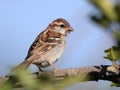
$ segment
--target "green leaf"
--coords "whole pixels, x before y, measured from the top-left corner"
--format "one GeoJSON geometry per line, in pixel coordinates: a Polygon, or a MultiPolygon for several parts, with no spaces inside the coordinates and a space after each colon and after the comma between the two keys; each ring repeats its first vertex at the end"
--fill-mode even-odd
{"type": "Polygon", "coordinates": [[[38,84],[37,85],[38,81],[34,78],[35,77],[31,75],[33,74],[31,74],[26,70],[20,70],[16,72],[15,73],[15,77],[17,78],[21,85],[27,87],[29,89],[33,90],[38,87],[36,87],[38,84]]]}
{"type": "Polygon", "coordinates": [[[12,87],[13,86],[9,83],[5,83],[7,84],[3,84],[1,85],[0,83],[0,90],[13,90],[12,87]]]}
{"type": "Polygon", "coordinates": [[[112,47],[106,50],[105,49],[105,54],[106,52],[107,56],[103,57],[112,61],[116,61],[120,59],[120,48],[116,46],[112,46],[112,47]]]}
{"type": "Polygon", "coordinates": [[[99,16],[101,15],[96,16],[98,15],[93,15],[95,16],[91,16],[91,19],[99,25],[100,25],[105,28],[109,28],[108,27],[110,23],[110,21],[103,15],[99,16]]]}
{"type": "Polygon", "coordinates": [[[120,84],[117,84],[112,82],[111,85],[111,87],[116,86],[116,87],[120,87],[120,84]]]}
{"type": "Polygon", "coordinates": [[[101,10],[104,15],[111,21],[117,21],[119,17],[117,15],[115,11],[115,7],[114,6],[110,1],[111,0],[89,0],[100,10],[101,10]]]}

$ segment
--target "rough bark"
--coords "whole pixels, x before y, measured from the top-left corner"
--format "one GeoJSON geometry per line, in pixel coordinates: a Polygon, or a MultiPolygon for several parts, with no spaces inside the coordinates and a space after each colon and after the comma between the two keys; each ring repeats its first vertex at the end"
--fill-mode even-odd
{"type": "MultiPolygon", "coordinates": [[[[42,78],[40,77],[47,73],[48,74],[52,75],[54,80],[60,81],[58,80],[64,80],[66,78],[72,77],[76,76],[80,78],[80,81],[92,81],[105,80],[110,81],[115,83],[120,84],[120,69],[120,65],[117,66],[119,67],[117,70],[114,66],[110,65],[103,65],[99,66],[91,66],[76,68],[72,68],[61,70],[57,70],[53,72],[51,71],[41,72],[33,73],[34,76],[35,74],[35,78],[42,78]]],[[[0,77],[0,82],[3,82],[8,80],[12,78],[12,76],[2,76],[4,77],[0,77]]]]}

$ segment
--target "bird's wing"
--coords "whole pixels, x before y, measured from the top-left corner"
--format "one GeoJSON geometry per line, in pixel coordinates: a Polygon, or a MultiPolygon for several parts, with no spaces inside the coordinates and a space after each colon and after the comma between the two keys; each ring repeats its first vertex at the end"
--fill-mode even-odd
{"type": "Polygon", "coordinates": [[[50,50],[61,42],[61,34],[59,33],[48,30],[46,31],[44,31],[39,34],[33,43],[30,47],[28,51],[27,57],[24,59],[26,60],[31,56],[34,54],[44,54],[42,53],[46,52],[50,50]]]}

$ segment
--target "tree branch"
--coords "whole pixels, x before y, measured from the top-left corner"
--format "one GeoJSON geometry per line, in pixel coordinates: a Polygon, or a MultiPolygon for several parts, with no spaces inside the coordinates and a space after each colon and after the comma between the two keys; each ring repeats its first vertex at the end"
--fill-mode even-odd
{"type": "Polygon", "coordinates": [[[120,66],[119,64],[119,69],[117,69],[113,66],[107,65],[102,65],[100,66],[93,66],[83,67],[77,68],[65,69],[60,71],[54,72],[54,76],[57,76],[58,78],[62,76],[63,77],[64,75],[64,77],[68,76],[72,76],[76,75],[80,76],[80,79],[82,76],[82,80],[85,81],[94,81],[103,80],[112,81],[112,82],[120,84],[120,66]]]}
{"type": "MultiPolygon", "coordinates": [[[[82,81],[92,81],[105,80],[110,81],[115,83],[120,84],[120,69],[120,65],[117,66],[119,67],[117,70],[114,66],[110,65],[102,65],[100,66],[91,66],[85,67],[75,68],[71,68],[62,70],[58,70],[53,72],[48,71],[44,72],[40,72],[34,73],[32,74],[38,77],[35,78],[42,78],[40,77],[46,74],[46,73],[52,75],[55,80],[62,80],[60,79],[64,80],[66,78],[67,78],[75,76],[79,76],[79,78],[82,78],[82,81]]],[[[6,81],[7,80],[11,78],[13,76],[6,76],[4,77],[0,77],[0,82],[6,81]]]]}

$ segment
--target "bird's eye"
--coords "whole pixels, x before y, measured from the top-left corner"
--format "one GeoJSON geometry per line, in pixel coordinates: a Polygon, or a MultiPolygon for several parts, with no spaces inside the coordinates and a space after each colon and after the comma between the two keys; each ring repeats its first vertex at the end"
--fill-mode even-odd
{"type": "Polygon", "coordinates": [[[60,27],[64,28],[66,26],[63,24],[61,24],[60,27]]]}

